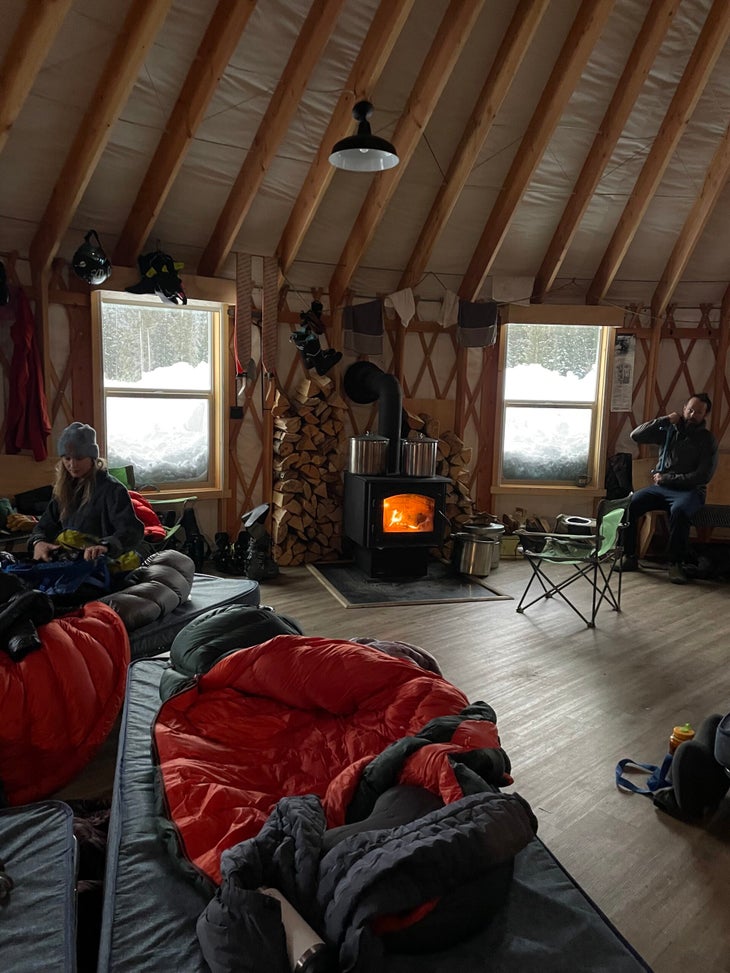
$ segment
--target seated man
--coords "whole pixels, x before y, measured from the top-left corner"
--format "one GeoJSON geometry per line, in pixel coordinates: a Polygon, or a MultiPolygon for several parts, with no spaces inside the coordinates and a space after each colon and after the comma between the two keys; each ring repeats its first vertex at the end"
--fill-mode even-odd
{"type": "Polygon", "coordinates": [[[705,502],[707,486],[717,466],[717,441],[704,423],[711,409],[711,401],[706,393],[692,394],[680,414],[676,412],[647,422],[632,430],[631,439],[640,444],[655,444],[661,447],[658,463],[652,473],[652,485],[639,490],[633,494],[628,510],[629,518],[624,537],[624,556],[620,566],[623,571],[637,570],[636,544],[637,526],[640,517],[652,510],[663,510],[669,514],[669,580],[678,585],[688,581],[682,566],[688,551],[691,519],[705,502]]]}

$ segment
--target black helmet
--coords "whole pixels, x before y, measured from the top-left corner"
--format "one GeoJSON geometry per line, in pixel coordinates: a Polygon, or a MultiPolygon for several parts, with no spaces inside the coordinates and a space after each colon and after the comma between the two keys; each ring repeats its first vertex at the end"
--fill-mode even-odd
{"type": "Polygon", "coordinates": [[[112,270],[111,264],[103,250],[95,230],[90,230],[85,236],[85,241],[76,251],[73,257],[72,266],[74,271],[77,276],[91,285],[98,285],[106,281],[111,274],[112,270]],[[96,247],[89,241],[92,236],[96,239],[96,247]]]}

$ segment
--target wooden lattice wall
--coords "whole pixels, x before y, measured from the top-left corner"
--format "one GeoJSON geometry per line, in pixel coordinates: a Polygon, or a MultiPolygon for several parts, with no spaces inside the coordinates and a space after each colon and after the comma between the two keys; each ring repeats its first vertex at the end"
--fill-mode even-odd
{"type": "Polygon", "coordinates": [[[629,437],[630,430],[647,419],[677,410],[693,392],[707,391],[713,400],[710,424],[722,450],[730,449],[730,394],[727,371],[727,323],[723,327],[721,312],[710,305],[701,305],[698,309],[669,307],[658,336],[645,308],[635,306],[629,307],[623,332],[636,337],[636,350],[632,407],[630,412],[610,413],[608,433],[607,455],[632,448],[629,437]],[[653,348],[658,339],[657,364],[652,373],[650,366],[653,348]]]}
{"type": "MultiPolygon", "coordinates": [[[[229,383],[228,497],[219,503],[220,528],[236,533],[243,512],[270,498],[272,485],[270,404],[278,389],[288,395],[307,373],[300,355],[289,338],[299,323],[298,311],[286,307],[286,294],[277,290],[275,264],[268,262],[269,287],[264,289],[262,309],[255,309],[250,293],[250,263],[243,263],[236,300],[252,308],[235,329],[231,315],[227,336],[231,362],[237,350],[245,376],[229,383]],[[265,337],[268,344],[268,362],[261,363],[265,337]]],[[[453,430],[474,452],[468,483],[478,509],[490,510],[497,383],[497,348],[465,349],[458,345],[455,328],[443,328],[436,323],[413,320],[406,330],[398,320],[386,320],[383,355],[374,362],[400,378],[405,402],[417,402],[420,410],[439,414],[443,433],[453,418],[453,430]]],[[[728,310],[704,305],[693,309],[670,307],[658,333],[644,308],[629,307],[624,331],[637,337],[632,410],[610,414],[606,455],[631,448],[629,430],[645,419],[678,408],[692,391],[708,390],[713,397],[712,427],[724,451],[730,447],[730,391],[726,366],[728,343],[728,310]]],[[[42,337],[45,355],[48,409],[55,428],[48,450],[61,428],[74,418],[93,422],[92,394],[91,327],[88,290],[67,275],[61,262],[55,263],[50,280],[48,330],[42,337]]],[[[13,318],[5,312],[0,323],[0,368],[3,390],[0,429],[4,440],[12,345],[9,334],[13,318]]],[[[345,438],[377,427],[377,404],[364,406],[348,403],[345,438]]],[[[13,254],[2,255],[11,286],[22,286],[13,254]]],[[[338,383],[353,358],[346,354],[330,375],[338,383]]],[[[336,340],[333,328],[320,339],[325,347],[330,335],[336,340]]]]}

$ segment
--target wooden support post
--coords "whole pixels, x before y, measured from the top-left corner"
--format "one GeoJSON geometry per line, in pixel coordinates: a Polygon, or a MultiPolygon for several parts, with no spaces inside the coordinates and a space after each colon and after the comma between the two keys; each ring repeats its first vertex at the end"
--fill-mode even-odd
{"type": "Polygon", "coordinates": [[[499,346],[496,344],[482,349],[482,370],[481,377],[478,438],[479,444],[476,468],[476,498],[477,509],[481,511],[493,511],[491,489],[494,478],[494,431],[496,427],[499,350],[499,346]]]}
{"type": "Polygon", "coordinates": [[[278,341],[278,313],[279,309],[278,290],[278,267],[276,257],[264,256],[262,310],[262,338],[263,388],[264,397],[263,414],[262,454],[264,458],[264,467],[262,473],[263,500],[267,503],[272,503],[273,487],[273,469],[271,459],[273,455],[273,424],[272,409],[274,405],[277,385],[276,372],[278,341]]]}
{"type": "Polygon", "coordinates": [[[726,372],[728,356],[728,349],[730,345],[730,286],[724,294],[721,306],[718,341],[714,370],[713,395],[713,407],[710,416],[710,428],[714,435],[719,439],[721,435],[723,415],[725,411],[723,407],[726,384],[726,372]]]}

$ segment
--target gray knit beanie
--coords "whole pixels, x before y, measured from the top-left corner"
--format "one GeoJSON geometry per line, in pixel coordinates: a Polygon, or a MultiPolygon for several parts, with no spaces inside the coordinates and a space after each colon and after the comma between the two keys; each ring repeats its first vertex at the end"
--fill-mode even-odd
{"type": "Polygon", "coordinates": [[[89,425],[76,421],[64,429],[58,440],[58,456],[70,456],[78,459],[88,457],[95,459],[100,455],[94,428],[89,425]]]}

